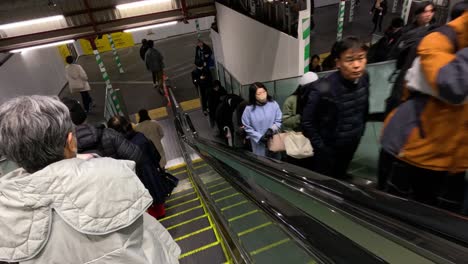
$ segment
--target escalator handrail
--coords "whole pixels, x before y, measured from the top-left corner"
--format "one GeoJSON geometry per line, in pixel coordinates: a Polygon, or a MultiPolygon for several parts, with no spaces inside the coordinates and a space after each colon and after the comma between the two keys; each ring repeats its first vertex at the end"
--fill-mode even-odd
{"type": "MultiPolygon", "coordinates": [[[[301,176],[285,169],[292,166],[286,163],[280,163],[264,158],[254,158],[254,155],[245,151],[235,151],[228,147],[204,138],[200,138],[194,139],[199,143],[210,146],[222,151],[243,164],[258,172],[262,172],[267,175],[272,175],[279,176],[280,178],[294,181],[305,189],[312,193],[319,193],[323,196],[324,193],[329,193],[329,198],[337,202],[333,205],[353,215],[355,212],[349,212],[349,208],[342,206],[344,202],[349,203],[353,203],[359,207],[367,208],[384,216],[401,221],[405,224],[409,224],[413,227],[426,230],[438,237],[442,237],[462,246],[465,248],[468,240],[468,221],[463,217],[435,208],[427,206],[408,200],[406,200],[371,189],[366,189],[311,172],[303,169],[306,174],[301,176]],[[321,189],[320,193],[317,189],[317,187],[321,189]]],[[[421,235],[420,239],[427,240],[427,243],[434,243],[433,240],[421,235]]]]}

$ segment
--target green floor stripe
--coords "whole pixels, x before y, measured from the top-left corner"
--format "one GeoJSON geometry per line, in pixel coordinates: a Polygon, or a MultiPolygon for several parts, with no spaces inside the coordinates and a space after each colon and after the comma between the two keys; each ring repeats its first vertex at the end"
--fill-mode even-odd
{"type": "Polygon", "coordinates": [[[240,205],[248,203],[248,200],[244,200],[244,201],[239,202],[235,204],[231,205],[221,208],[221,211],[224,211],[240,205]]]}
{"type": "Polygon", "coordinates": [[[238,195],[240,195],[240,193],[236,193],[232,194],[228,196],[220,198],[214,201],[217,202],[228,199],[234,197],[238,195]]]}
{"type": "Polygon", "coordinates": [[[228,219],[229,222],[232,222],[242,218],[253,214],[258,212],[260,211],[256,209],[254,210],[253,210],[249,212],[242,214],[232,218],[228,219]]]}
{"type": "Polygon", "coordinates": [[[281,240],[277,242],[273,243],[269,245],[253,251],[249,253],[253,256],[261,253],[283,244],[291,240],[288,238],[285,239],[281,240]]]}
{"type": "Polygon", "coordinates": [[[214,194],[221,193],[222,192],[233,188],[234,187],[230,186],[225,188],[224,188],[220,190],[210,193],[212,195],[216,195],[214,194]]]}
{"type": "Polygon", "coordinates": [[[272,222],[268,222],[263,224],[262,224],[246,230],[238,233],[238,235],[239,237],[250,233],[262,228],[269,226],[273,224],[272,222]]]}

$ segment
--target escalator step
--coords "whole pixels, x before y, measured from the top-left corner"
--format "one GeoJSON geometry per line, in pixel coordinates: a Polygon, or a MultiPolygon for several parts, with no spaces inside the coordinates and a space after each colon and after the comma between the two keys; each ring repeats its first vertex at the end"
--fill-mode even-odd
{"type": "Polygon", "coordinates": [[[222,211],[225,218],[230,219],[235,217],[246,213],[252,211],[256,209],[256,208],[253,204],[246,202],[248,203],[243,203],[237,206],[229,208],[229,209],[222,211]]]}
{"type": "Polygon", "coordinates": [[[239,192],[233,188],[225,187],[227,188],[220,188],[220,190],[214,191],[217,189],[213,189],[211,193],[213,194],[211,196],[214,201],[218,201],[224,198],[229,197],[233,197],[234,193],[235,194],[239,192]],[[220,192],[217,192],[218,191],[220,192]]]}
{"type": "Polygon", "coordinates": [[[227,262],[227,260],[219,243],[215,245],[208,248],[198,252],[182,258],[179,261],[180,264],[186,264],[215,263],[223,263],[227,262]]]}
{"type": "Polygon", "coordinates": [[[287,235],[280,229],[275,225],[268,225],[249,233],[242,236],[242,240],[244,245],[249,252],[252,252],[275,244],[276,242],[286,240],[284,239],[289,239],[287,235]]]}
{"type": "Polygon", "coordinates": [[[173,174],[171,174],[179,179],[179,181],[189,178],[188,177],[188,172],[185,170],[178,172],[173,174]]]}
{"type": "Polygon", "coordinates": [[[179,223],[195,218],[201,215],[204,215],[204,211],[200,204],[199,206],[182,211],[176,213],[171,215],[166,215],[166,217],[160,220],[161,223],[168,226],[172,226],[179,223]]]}
{"type": "Polygon", "coordinates": [[[178,212],[186,210],[197,206],[201,204],[199,198],[197,197],[194,198],[180,203],[176,203],[169,207],[166,207],[166,214],[169,215],[173,214],[176,212],[178,212]]]}
{"type": "Polygon", "coordinates": [[[167,199],[165,203],[166,207],[171,207],[177,204],[185,202],[189,200],[192,200],[198,197],[193,189],[189,192],[185,193],[181,193],[180,195],[174,196],[169,197],[169,199],[167,199]]]}
{"type": "Polygon", "coordinates": [[[266,223],[271,221],[262,213],[258,212],[258,213],[251,214],[244,217],[236,220],[237,221],[231,221],[230,224],[231,227],[235,233],[239,233],[244,232],[244,231],[258,226],[266,223]]]}
{"type": "Polygon", "coordinates": [[[172,237],[175,239],[196,231],[205,227],[211,226],[206,215],[204,216],[189,222],[183,223],[182,225],[178,225],[182,223],[180,223],[176,225],[171,226],[167,226],[163,224],[168,230],[172,237]]]}
{"type": "Polygon", "coordinates": [[[204,246],[212,244],[217,241],[216,237],[214,233],[213,229],[211,229],[204,232],[199,233],[188,238],[181,240],[177,242],[181,250],[182,255],[185,253],[189,252],[194,251],[203,247],[204,246]]]}
{"type": "Polygon", "coordinates": [[[273,244],[263,250],[259,249],[251,253],[254,263],[275,263],[302,264],[304,263],[311,264],[318,263],[314,260],[296,245],[293,241],[289,240],[289,241],[282,240],[277,242],[276,244],[273,244]]]}
{"type": "Polygon", "coordinates": [[[217,207],[222,209],[223,208],[236,204],[240,202],[245,201],[245,197],[241,195],[237,195],[232,197],[231,197],[228,199],[221,200],[216,202],[217,207]]]}

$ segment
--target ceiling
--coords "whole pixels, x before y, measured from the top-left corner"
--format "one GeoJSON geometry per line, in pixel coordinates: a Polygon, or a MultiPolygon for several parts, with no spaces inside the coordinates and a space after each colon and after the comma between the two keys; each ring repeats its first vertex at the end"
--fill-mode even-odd
{"type": "Polygon", "coordinates": [[[0,1],[0,25],[16,22],[58,15],[62,15],[66,18],[58,23],[44,23],[36,26],[26,27],[19,29],[0,29],[0,52],[5,52],[14,49],[43,44],[64,40],[92,37],[102,34],[121,31],[126,29],[171,21],[181,21],[215,14],[214,0],[160,0],[166,2],[129,10],[119,10],[115,8],[116,5],[130,3],[139,1],[131,0],[15,0],[13,1],[0,1]]]}

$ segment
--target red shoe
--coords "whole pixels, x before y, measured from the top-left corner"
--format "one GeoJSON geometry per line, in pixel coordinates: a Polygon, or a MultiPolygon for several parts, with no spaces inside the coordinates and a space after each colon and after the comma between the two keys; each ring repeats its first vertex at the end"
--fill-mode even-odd
{"type": "Polygon", "coordinates": [[[150,207],[148,208],[147,212],[152,216],[157,219],[160,219],[165,217],[165,211],[164,204],[162,203],[160,204],[154,204],[150,207]]]}

